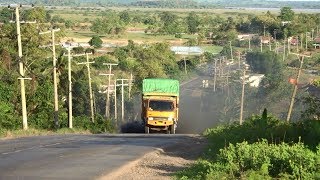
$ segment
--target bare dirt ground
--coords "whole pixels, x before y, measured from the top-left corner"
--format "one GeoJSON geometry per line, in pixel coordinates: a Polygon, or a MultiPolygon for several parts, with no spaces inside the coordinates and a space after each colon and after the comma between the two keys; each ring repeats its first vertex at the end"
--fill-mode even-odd
{"type": "Polygon", "coordinates": [[[115,172],[106,176],[100,179],[129,180],[165,180],[174,179],[174,173],[178,171],[182,170],[187,167],[194,163],[204,152],[207,142],[205,138],[199,136],[191,140],[184,141],[173,146],[169,146],[165,148],[158,149],[145,155],[139,159],[126,165],[115,172]]]}

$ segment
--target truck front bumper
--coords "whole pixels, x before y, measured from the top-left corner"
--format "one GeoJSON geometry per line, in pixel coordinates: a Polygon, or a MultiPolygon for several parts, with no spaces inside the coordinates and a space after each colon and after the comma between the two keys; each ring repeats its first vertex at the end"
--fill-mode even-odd
{"type": "Polygon", "coordinates": [[[148,125],[155,126],[169,126],[174,124],[174,121],[164,120],[148,120],[147,123],[148,125]]]}

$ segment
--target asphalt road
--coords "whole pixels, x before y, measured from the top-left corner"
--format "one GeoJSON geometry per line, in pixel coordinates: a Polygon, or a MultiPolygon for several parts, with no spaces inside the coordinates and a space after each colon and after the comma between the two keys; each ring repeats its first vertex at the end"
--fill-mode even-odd
{"type": "Polygon", "coordinates": [[[186,143],[193,143],[197,141],[196,135],[188,135],[187,133],[193,134],[200,133],[208,127],[212,127],[215,123],[213,116],[208,107],[210,98],[207,97],[205,91],[202,86],[202,80],[210,77],[203,76],[194,79],[182,85],[180,103],[180,118],[177,133],[182,133],[177,135],[161,134],[127,134],[105,135],[63,135],[47,136],[29,137],[5,140],[0,140],[0,180],[23,179],[21,180],[53,179],[93,179],[111,176],[125,165],[140,158],[147,153],[155,150],[159,148],[163,149],[171,147],[179,149],[179,144],[186,143]]]}
{"type": "Polygon", "coordinates": [[[107,177],[127,163],[135,160],[149,152],[153,151],[158,148],[162,148],[175,146],[178,147],[180,143],[192,140],[196,136],[192,135],[178,135],[156,134],[144,135],[146,134],[119,134],[117,135],[67,135],[28,137],[8,140],[0,140],[0,179],[8,180],[15,179],[23,180],[52,179],[95,179],[102,176],[107,177]]]}

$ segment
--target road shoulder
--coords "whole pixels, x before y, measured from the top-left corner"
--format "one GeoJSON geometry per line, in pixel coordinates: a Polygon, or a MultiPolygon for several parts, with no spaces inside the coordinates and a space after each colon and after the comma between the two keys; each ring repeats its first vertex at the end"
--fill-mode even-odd
{"type": "Polygon", "coordinates": [[[206,138],[199,136],[193,138],[184,140],[173,145],[169,145],[165,147],[156,149],[146,154],[140,158],[133,161],[120,168],[112,173],[99,178],[100,179],[135,180],[135,179],[139,180],[148,179],[163,180],[172,179],[175,172],[182,170],[187,167],[194,163],[203,153],[207,144],[206,138]]]}

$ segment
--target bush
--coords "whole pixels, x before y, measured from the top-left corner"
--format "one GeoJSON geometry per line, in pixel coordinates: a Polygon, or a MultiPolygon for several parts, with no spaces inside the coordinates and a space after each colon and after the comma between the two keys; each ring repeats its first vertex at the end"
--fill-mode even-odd
{"type": "Polygon", "coordinates": [[[95,122],[94,123],[86,116],[79,116],[74,118],[74,123],[73,121],[74,127],[81,129],[88,130],[92,133],[104,133],[108,132],[111,133],[115,131],[115,129],[114,124],[110,121],[112,120],[104,120],[106,119],[102,116],[98,114],[97,114],[95,118],[95,122]]]}
{"type": "Polygon", "coordinates": [[[228,147],[221,149],[216,162],[204,161],[198,162],[193,168],[193,173],[186,174],[180,179],[219,179],[223,178],[228,179],[269,179],[274,178],[297,179],[315,179],[319,178],[320,173],[320,145],[317,152],[313,152],[306,147],[303,143],[298,143],[292,146],[286,143],[276,144],[270,144],[265,140],[251,144],[245,141],[241,143],[231,144],[228,147]]]}
{"type": "Polygon", "coordinates": [[[207,129],[205,135],[209,141],[209,149],[202,159],[197,161],[197,163],[189,168],[176,174],[177,178],[182,179],[270,179],[274,178],[295,179],[320,179],[320,121],[314,121],[310,120],[293,123],[288,123],[267,115],[266,110],[261,116],[253,116],[245,121],[241,126],[237,123],[229,125],[222,125],[215,128],[207,129]]]}

